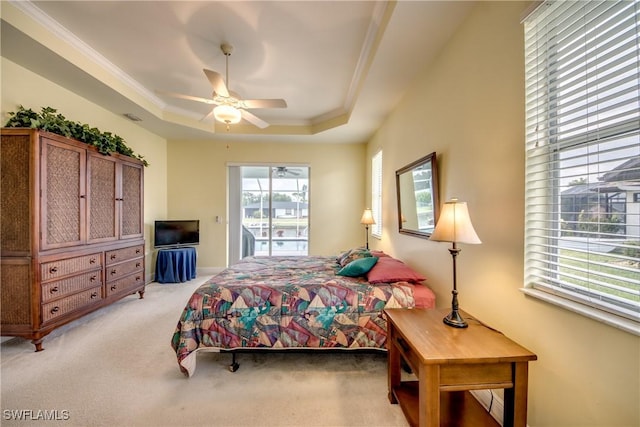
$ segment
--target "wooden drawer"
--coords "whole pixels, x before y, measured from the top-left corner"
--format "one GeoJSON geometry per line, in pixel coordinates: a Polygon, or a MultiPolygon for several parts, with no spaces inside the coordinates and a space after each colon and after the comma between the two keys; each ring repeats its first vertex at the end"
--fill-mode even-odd
{"type": "Polygon", "coordinates": [[[122,278],[109,283],[106,287],[106,297],[125,291],[128,289],[135,289],[140,286],[144,285],[144,275],[142,271],[136,273],[122,278]]]}
{"type": "Polygon", "coordinates": [[[53,300],[82,290],[96,287],[102,285],[102,275],[100,270],[96,270],[79,275],[63,279],[42,284],[41,302],[46,303],[53,300]]]}
{"type": "Polygon", "coordinates": [[[144,258],[138,258],[129,261],[114,265],[112,265],[106,268],[106,275],[105,279],[107,283],[109,283],[135,272],[142,271],[144,267],[144,258]]]}
{"type": "Polygon", "coordinates": [[[106,265],[109,265],[128,260],[129,259],[141,257],[144,255],[144,245],[138,245],[134,246],[105,252],[106,265]]]}
{"type": "Polygon", "coordinates": [[[74,294],[62,299],[42,305],[42,322],[45,323],[64,315],[84,306],[98,302],[102,299],[100,286],[75,294],[74,294]]]}
{"type": "Polygon", "coordinates": [[[92,254],[44,263],[40,264],[41,274],[41,281],[46,281],[89,270],[100,269],[102,268],[102,260],[101,253],[92,254]]]}

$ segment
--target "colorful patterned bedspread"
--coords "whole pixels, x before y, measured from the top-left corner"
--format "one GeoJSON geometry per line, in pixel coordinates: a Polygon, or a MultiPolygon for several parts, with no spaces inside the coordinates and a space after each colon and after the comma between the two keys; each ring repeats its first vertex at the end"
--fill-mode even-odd
{"type": "Polygon", "coordinates": [[[196,352],[205,349],[215,350],[245,348],[369,348],[385,349],[386,323],[382,313],[384,308],[415,307],[414,289],[427,287],[406,282],[370,284],[363,278],[336,276],[339,266],[335,257],[311,257],[248,257],[211,278],[194,292],[183,311],[171,342],[176,353],[181,371],[190,377],[194,373],[196,352]]]}

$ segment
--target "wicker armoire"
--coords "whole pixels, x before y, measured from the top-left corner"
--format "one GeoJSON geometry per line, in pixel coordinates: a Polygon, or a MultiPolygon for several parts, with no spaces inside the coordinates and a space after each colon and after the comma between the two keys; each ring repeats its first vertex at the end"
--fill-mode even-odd
{"type": "Polygon", "coordinates": [[[136,292],[143,298],[145,286],[145,259],[143,210],[144,166],[139,160],[118,154],[102,155],[92,146],[51,133],[21,128],[3,128],[1,132],[0,166],[1,170],[1,222],[0,226],[1,268],[1,326],[1,336],[17,336],[31,339],[37,351],[43,350],[42,341],[45,336],[60,326],[136,292]]]}

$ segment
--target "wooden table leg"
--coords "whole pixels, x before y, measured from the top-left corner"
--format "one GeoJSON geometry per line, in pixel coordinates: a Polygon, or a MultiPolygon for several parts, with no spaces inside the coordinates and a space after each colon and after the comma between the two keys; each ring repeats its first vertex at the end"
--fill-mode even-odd
{"type": "Polygon", "coordinates": [[[388,398],[391,404],[397,404],[398,402],[393,392],[394,389],[400,385],[401,378],[400,365],[400,354],[395,344],[396,338],[396,334],[394,326],[389,322],[387,341],[387,348],[388,352],[387,356],[388,368],[387,370],[388,374],[388,398]]]}
{"type": "Polygon", "coordinates": [[[513,388],[505,389],[504,394],[504,416],[503,427],[526,427],[527,421],[528,373],[528,362],[513,363],[513,388]]]}
{"type": "Polygon", "coordinates": [[[421,365],[419,368],[418,379],[419,377],[419,427],[439,427],[440,423],[440,365],[421,365]]]}

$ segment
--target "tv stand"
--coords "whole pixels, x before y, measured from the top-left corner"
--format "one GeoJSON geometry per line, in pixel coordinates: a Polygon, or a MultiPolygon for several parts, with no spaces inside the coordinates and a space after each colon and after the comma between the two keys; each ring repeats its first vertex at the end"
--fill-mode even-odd
{"type": "Polygon", "coordinates": [[[158,283],[176,283],[189,281],[196,277],[196,265],[197,255],[195,247],[182,246],[174,248],[159,248],[157,256],[155,278],[158,283]]]}

